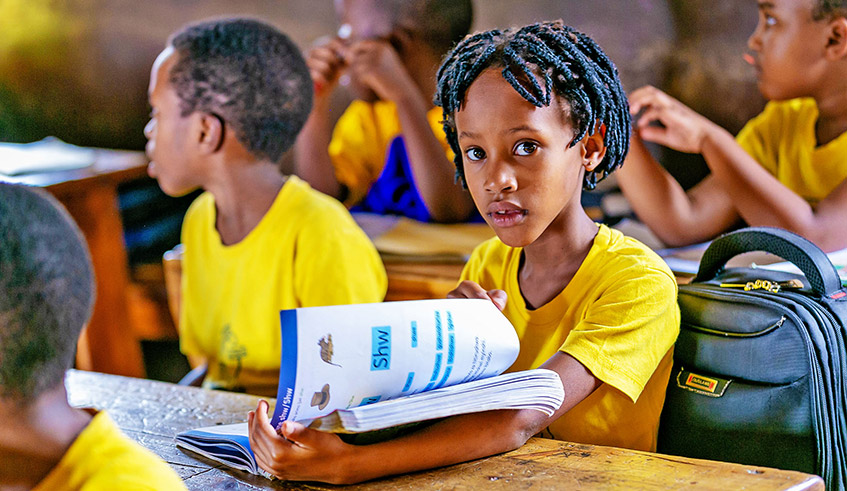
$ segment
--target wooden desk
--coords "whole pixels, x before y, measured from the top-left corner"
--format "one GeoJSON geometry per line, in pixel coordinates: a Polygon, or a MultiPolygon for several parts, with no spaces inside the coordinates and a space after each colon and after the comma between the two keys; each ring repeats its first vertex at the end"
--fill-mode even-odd
{"type": "Polygon", "coordinates": [[[139,377],[144,376],[144,371],[140,346],[130,325],[127,301],[128,274],[127,255],[123,238],[123,229],[118,207],[117,188],[119,184],[145,176],[148,161],[142,152],[107,150],[95,150],[95,163],[87,168],[65,171],[47,172],[14,176],[0,175],[0,180],[43,187],[59,199],[79,225],[89,245],[96,277],[97,296],[91,319],[80,340],[76,366],[84,369],[139,377]]]}
{"type": "Polygon", "coordinates": [[[445,298],[448,292],[452,290],[457,286],[464,264],[457,262],[418,261],[403,259],[399,259],[383,256],[383,260],[388,278],[388,289],[385,301],[429,299],[434,298],[445,298]]]}
{"type": "MultiPolygon", "coordinates": [[[[352,490],[403,489],[466,489],[514,487],[540,489],[661,489],[678,488],[777,490],[824,490],[820,477],[796,472],[694,459],[535,438],[516,451],[462,464],[345,487],[352,490]]],[[[311,483],[305,484],[274,481],[225,468],[195,454],[176,449],[174,442],[174,434],[191,428],[246,421],[246,412],[256,407],[257,397],[96,373],[71,370],[68,374],[66,384],[72,406],[105,409],[128,436],[159,455],[177,471],[189,489],[283,489],[312,490],[335,489],[340,487],[311,483]]]]}

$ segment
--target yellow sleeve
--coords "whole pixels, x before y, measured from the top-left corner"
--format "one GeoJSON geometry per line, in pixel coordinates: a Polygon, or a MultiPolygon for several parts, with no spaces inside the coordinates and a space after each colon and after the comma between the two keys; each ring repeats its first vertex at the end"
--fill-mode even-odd
{"type": "Polygon", "coordinates": [[[349,191],[345,204],[350,206],[361,200],[367,193],[372,183],[380,173],[384,164],[385,143],[382,139],[378,126],[379,122],[373,105],[360,101],[353,101],[348,107],[337,122],[329,145],[328,152],[335,170],[336,177],[349,191]]]}
{"type": "Polygon", "coordinates": [[[777,156],[781,127],[777,103],[771,102],[765,107],[764,111],[749,121],[736,136],[736,140],[740,146],[771,174],[776,175],[777,171],[777,156]]]}
{"type": "Polygon", "coordinates": [[[308,227],[304,227],[297,239],[297,254],[295,258],[294,279],[297,286],[298,304],[303,307],[314,306],[380,302],[384,300],[387,288],[387,278],[383,264],[374,246],[349,215],[325,213],[316,214],[308,227]]]}
{"type": "Polygon", "coordinates": [[[584,318],[574,327],[560,350],[572,355],[590,370],[596,377],[623,392],[635,403],[660,362],[676,340],[679,330],[680,317],[677,302],[677,288],[675,280],[665,272],[651,267],[633,267],[625,270],[612,279],[602,295],[589,307],[584,318]]]}

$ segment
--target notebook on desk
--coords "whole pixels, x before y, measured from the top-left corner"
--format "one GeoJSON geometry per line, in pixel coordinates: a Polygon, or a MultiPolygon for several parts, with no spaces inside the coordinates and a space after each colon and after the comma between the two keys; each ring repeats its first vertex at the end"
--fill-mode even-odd
{"type": "Polygon", "coordinates": [[[356,213],[354,217],[361,227],[372,240],[383,258],[389,257],[393,260],[402,260],[448,262],[464,263],[477,245],[491,238],[495,235],[492,229],[484,223],[437,224],[420,222],[403,217],[356,213]]]}
{"type": "MultiPolygon", "coordinates": [[[[677,248],[661,249],[656,251],[665,261],[673,272],[678,275],[696,275],[699,269],[700,259],[711,242],[705,242],[698,244],[677,248]]],[[[727,261],[727,267],[749,267],[767,269],[802,274],[799,268],[793,264],[783,260],[778,256],[761,251],[756,251],[739,255],[727,261]]],[[[828,253],[827,256],[835,267],[841,279],[843,285],[847,286],[847,248],[839,251],[828,253]]]]}

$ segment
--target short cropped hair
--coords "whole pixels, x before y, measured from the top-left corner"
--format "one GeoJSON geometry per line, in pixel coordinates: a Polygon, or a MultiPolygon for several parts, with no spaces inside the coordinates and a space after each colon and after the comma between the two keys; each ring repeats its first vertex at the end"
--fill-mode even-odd
{"type": "Polygon", "coordinates": [[[558,99],[568,104],[563,109],[575,130],[575,135],[568,147],[574,146],[585,137],[594,132],[599,124],[605,125],[604,143],[606,148],[605,157],[594,170],[585,174],[583,188],[590,191],[600,181],[622,164],[628,150],[631,126],[627,99],[620,82],[616,67],[598,45],[590,38],[559,21],[538,23],[519,28],[486,31],[467,37],[448,54],[437,73],[437,87],[434,102],[443,109],[445,134],[455,156],[457,175],[464,182],[463,154],[460,149],[453,117],[455,112],[461,108],[468,88],[486,68],[501,68],[502,75],[523,98],[538,107],[548,106],[558,99]]]}
{"type": "Polygon", "coordinates": [[[94,286],[91,260],[82,235],[68,214],[52,196],[40,189],[0,182],[0,397],[25,402],[33,400],[46,390],[56,387],[63,382],[65,371],[72,366],[79,333],[90,317],[94,299],[94,286]]]}
{"type": "Polygon", "coordinates": [[[817,0],[813,8],[813,17],[815,20],[819,20],[827,18],[842,17],[847,17],[847,0],[817,0]]]}
{"type": "Polygon", "coordinates": [[[255,156],[277,162],[292,145],[311,111],[313,95],[312,80],[299,48],[284,34],[272,26],[252,19],[235,18],[206,21],[187,26],[173,35],[168,42],[179,55],[171,70],[169,79],[180,99],[183,116],[199,111],[211,113],[223,119],[235,132],[237,139],[255,156]]]}
{"type": "Polygon", "coordinates": [[[466,36],[470,31],[473,19],[473,10],[471,0],[392,0],[388,2],[379,3],[381,7],[389,10],[392,14],[393,23],[398,27],[407,29],[418,36],[441,57],[466,36]]]}

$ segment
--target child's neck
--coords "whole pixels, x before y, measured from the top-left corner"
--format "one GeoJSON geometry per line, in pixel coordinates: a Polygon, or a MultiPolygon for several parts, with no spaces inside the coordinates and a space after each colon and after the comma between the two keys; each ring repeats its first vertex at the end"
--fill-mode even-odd
{"type": "Polygon", "coordinates": [[[519,275],[519,286],[528,308],[535,309],[545,305],[563,291],[570,282],[589,253],[598,230],[597,225],[579,208],[580,213],[571,221],[551,224],[543,236],[524,248],[519,275]]]}
{"type": "Polygon", "coordinates": [[[216,213],[215,226],[224,245],[232,245],[241,241],[254,229],[269,210],[287,179],[275,164],[268,162],[230,162],[225,165],[225,169],[215,184],[206,188],[215,197],[216,213]]]}
{"type": "Polygon", "coordinates": [[[47,476],[58,463],[79,434],[91,422],[91,415],[84,410],[72,408],[68,403],[64,384],[45,393],[31,404],[20,406],[13,402],[0,400],[0,489],[31,489],[47,476]]]}
{"type": "Polygon", "coordinates": [[[817,144],[820,146],[828,143],[847,131],[847,76],[836,81],[837,88],[815,97],[819,113],[815,128],[817,144]]]}

